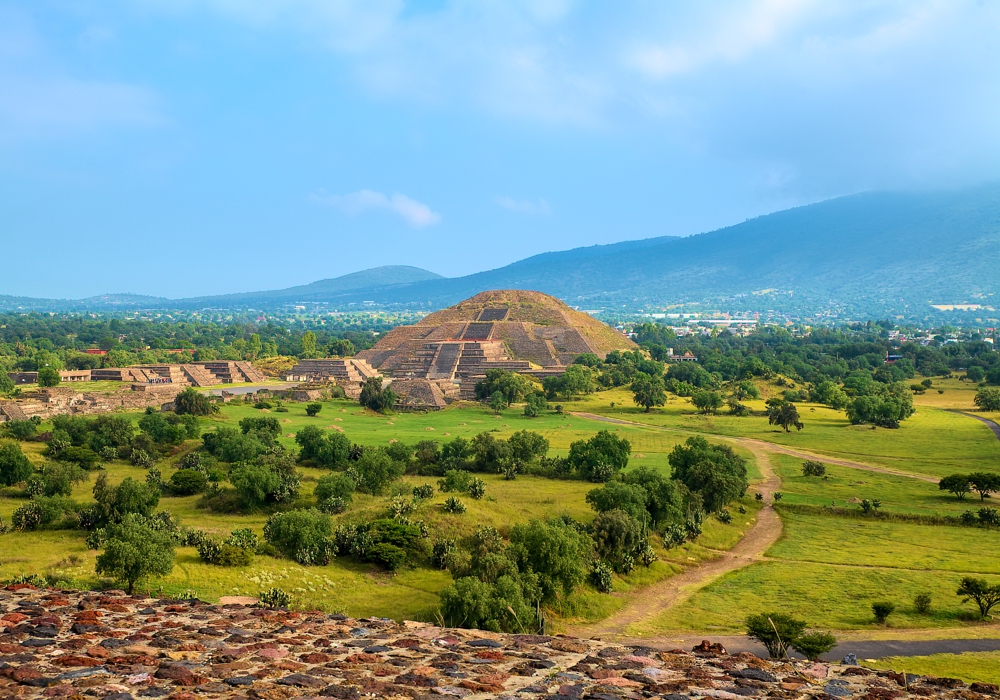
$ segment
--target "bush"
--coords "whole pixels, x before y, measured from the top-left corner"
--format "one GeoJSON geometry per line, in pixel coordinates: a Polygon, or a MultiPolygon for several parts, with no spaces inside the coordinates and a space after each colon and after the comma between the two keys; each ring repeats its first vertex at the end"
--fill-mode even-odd
{"type": "Polygon", "coordinates": [[[192,387],[188,387],[177,395],[174,400],[174,410],[176,414],[182,415],[186,414],[196,416],[206,416],[212,413],[212,405],[208,396],[199,392],[192,387]]]}
{"type": "Polygon", "coordinates": [[[914,608],[918,614],[925,615],[930,612],[932,600],[931,594],[926,592],[917,594],[914,598],[914,608]]]}
{"type": "Polygon", "coordinates": [[[809,632],[801,635],[792,641],[791,646],[809,660],[814,662],[818,661],[821,655],[833,649],[837,644],[837,639],[831,634],[824,632],[809,632]]]}
{"type": "Polygon", "coordinates": [[[230,481],[236,489],[243,507],[250,510],[256,509],[269,504],[283,503],[295,499],[298,495],[300,485],[299,476],[295,469],[291,457],[285,453],[271,453],[258,458],[256,463],[245,464],[230,471],[230,481]]]}
{"type": "Polygon", "coordinates": [[[609,593],[612,591],[613,577],[613,569],[608,563],[601,561],[596,561],[593,565],[590,575],[591,582],[598,591],[602,593],[609,593]]]}
{"type": "Polygon", "coordinates": [[[339,474],[335,473],[320,478],[317,483],[314,493],[318,502],[324,502],[331,498],[337,498],[349,504],[352,500],[355,489],[355,484],[353,480],[345,474],[339,474]]]}
{"type": "Polygon", "coordinates": [[[43,524],[43,514],[41,506],[36,501],[32,501],[17,508],[11,516],[12,526],[15,530],[22,531],[28,531],[35,530],[43,524]]]}
{"type": "Polygon", "coordinates": [[[448,470],[442,479],[438,480],[438,488],[443,492],[467,492],[474,478],[473,474],[464,470],[448,470]]]}
{"type": "Polygon", "coordinates": [[[318,503],[318,508],[321,512],[329,514],[340,514],[346,511],[350,505],[350,500],[346,498],[333,496],[335,497],[330,497],[318,503]]]}
{"type": "Polygon", "coordinates": [[[722,509],[716,513],[716,516],[719,521],[724,524],[730,524],[732,521],[732,516],[730,512],[726,509],[722,509]]]}
{"type": "Polygon", "coordinates": [[[243,528],[232,531],[230,536],[225,542],[234,546],[253,551],[259,546],[259,539],[255,533],[249,528],[243,528]]]}
{"type": "Polygon", "coordinates": [[[285,555],[301,563],[325,565],[336,552],[331,542],[332,526],[329,516],[315,509],[299,509],[271,515],[264,526],[264,539],[285,555]]]}
{"type": "Polygon", "coordinates": [[[468,489],[468,493],[470,497],[477,500],[481,499],[485,496],[486,488],[486,482],[479,478],[474,478],[470,483],[468,489]]]}
{"type": "Polygon", "coordinates": [[[7,441],[0,444],[0,486],[12,486],[28,479],[33,471],[32,464],[17,443],[7,441]]]}
{"type": "Polygon", "coordinates": [[[223,542],[210,538],[204,538],[196,544],[199,557],[209,564],[228,567],[239,566],[246,566],[252,563],[253,557],[253,549],[240,547],[228,542],[223,542]]]}
{"type": "Polygon", "coordinates": [[[383,379],[378,376],[367,377],[365,381],[360,394],[359,401],[362,406],[376,412],[382,413],[392,408],[396,400],[396,394],[389,386],[383,387],[383,379]]]}
{"type": "Polygon", "coordinates": [[[279,588],[271,588],[258,593],[258,607],[272,609],[287,608],[291,606],[292,600],[291,595],[279,588]]]}
{"type": "Polygon", "coordinates": [[[584,479],[595,482],[607,482],[617,473],[626,468],[631,452],[631,445],[627,439],[619,438],[609,431],[602,430],[586,441],[578,441],[571,443],[567,463],[584,479]]]}
{"type": "Polygon", "coordinates": [[[360,457],[347,472],[356,484],[357,491],[374,495],[381,495],[390,484],[403,476],[405,469],[404,465],[391,459],[384,449],[378,448],[364,448],[360,457]]]}
{"type": "Polygon", "coordinates": [[[395,571],[403,565],[407,558],[407,554],[405,550],[395,545],[384,543],[380,543],[373,546],[368,552],[367,559],[372,562],[378,564],[391,571],[395,571]]]}
{"type": "Polygon", "coordinates": [[[896,607],[893,603],[886,601],[880,601],[872,604],[872,611],[876,622],[879,624],[885,625],[890,615],[895,611],[896,607]]]}
{"type": "Polygon", "coordinates": [[[802,474],[805,476],[821,477],[826,475],[826,466],[821,462],[812,460],[808,460],[802,463],[802,474]]]}
{"type": "MultiPolygon", "coordinates": [[[[6,433],[16,440],[26,441],[34,437],[37,432],[37,422],[32,420],[9,420],[2,425],[6,433]]],[[[0,370],[0,379],[5,378],[6,374],[0,370]]]]}
{"type": "Polygon", "coordinates": [[[172,571],[174,563],[174,551],[171,537],[146,518],[135,514],[128,514],[118,523],[110,525],[105,533],[104,550],[97,558],[96,573],[101,574],[108,574],[127,585],[127,593],[132,594],[135,583],[144,578],[155,575],[166,576],[172,571]]]}
{"type": "Polygon", "coordinates": [[[317,402],[307,404],[305,411],[307,416],[314,417],[320,413],[322,409],[322,404],[317,402]]]}
{"type": "Polygon", "coordinates": [[[133,449],[129,458],[131,464],[134,466],[148,469],[154,465],[155,461],[149,453],[142,449],[133,449]]]}
{"type": "Polygon", "coordinates": [[[41,367],[38,371],[38,375],[37,380],[39,387],[54,387],[59,385],[61,381],[61,377],[59,371],[51,367],[41,367]]]}
{"type": "Polygon", "coordinates": [[[191,469],[180,469],[170,476],[169,483],[169,487],[172,493],[181,496],[186,496],[200,493],[206,489],[208,480],[204,474],[198,471],[191,469]]]}
{"type": "Polygon", "coordinates": [[[599,558],[605,560],[619,573],[628,573],[634,565],[634,554],[645,541],[639,523],[627,513],[619,509],[613,509],[599,514],[594,520],[593,527],[594,548],[599,558]]]}
{"type": "Polygon", "coordinates": [[[447,513],[460,514],[465,513],[467,509],[464,503],[455,496],[450,496],[444,503],[442,507],[447,513]]]}
{"type": "Polygon", "coordinates": [[[413,487],[412,493],[414,498],[420,500],[424,500],[433,497],[434,493],[434,487],[430,484],[424,484],[413,487]]]}
{"type": "Polygon", "coordinates": [[[537,630],[535,608],[526,601],[525,589],[530,588],[516,575],[503,575],[491,584],[472,576],[459,578],[441,592],[441,612],[445,625],[496,631],[515,631],[523,633],[531,633],[537,630]]]}
{"type": "Polygon", "coordinates": [[[750,638],[755,639],[765,645],[771,659],[786,658],[788,647],[803,634],[806,626],[805,622],[783,613],[772,612],[753,615],[746,618],[747,633],[750,638]]]}
{"type": "Polygon", "coordinates": [[[687,439],[684,445],[675,446],[668,458],[672,470],[671,478],[680,481],[691,491],[699,493],[703,500],[704,508],[709,511],[716,511],[745,494],[748,485],[746,461],[736,453],[730,446],[711,444],[702,437],[693,437],[687,439]]]}
{"type": "Polygon", "coordinates": [[[434,542],[432,550],[431,561],[434,567],[440,569],[446,569],[448,566],[449,559],[456,550],[456,545],[454,540],[448,539],[442,539],[434,542]]]}

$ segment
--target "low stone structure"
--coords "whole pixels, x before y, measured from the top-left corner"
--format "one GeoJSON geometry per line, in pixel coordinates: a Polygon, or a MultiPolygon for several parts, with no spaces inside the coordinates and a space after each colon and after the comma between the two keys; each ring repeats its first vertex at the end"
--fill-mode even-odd
{"type": "MultiPolygon", "coordinates": [[[[72,370],[60,371],[61,382],[115,381],[120,382],[133,382],[153,385],[162,384],[178,384],[184,386],[204,387],[232,383],[257,383],[265,381],[266,377],[249,362],[239,361],[204,361],[195,363],[156,365],[142,365],[119,368],[104,368],[89,370],[72,370]]],[[[37,383],[37,372],[16,372],[7,374],[18,385],[37,383]]]]}
{"type": "Polygon", "coordinates": [[[312,384],[333,384],[342,388],[348,397],[356,399],[360,396],[361,387],[367,378],[380,375],[366,360],[351,358],[327,358],[325,359],[303,359],[288,371],[285,376],[286,381],[306,382],[312,384]]]}
{"type": "Polygon", "coordinates": [[[93,414],[127,410],[141,410],[148,407],[161,408],[172,403],[174,399],[185,387],[181,385],[164,384],[160,385],[126,384],[113,392],[87,392],[75,387],[62,386],[42,389],[18,399],[15,404],[25,418],[36,416],[45,419],[61,414],[93,414]]]}
{"type": "Polygon", "coordinates": [[[17,402],[11,401],[0,401],[0,423],[1,423],[13,420],[23,420],[28,418],[17,402]]]}
{"type": "Polygon", "coordinates": [[[140,698],[261,700],[395,698],[503,698],[567,700],[640,700],[644,698],[739,700],[750,696],[784,700],[849,698],[906,700],[931,697],[959,700],[985,700],[998,694],[997,686],[822,663],[765,661],[749,653],[730,655],[718,645],[705,642],[689,651],[534,634],[499,634],[376,618],[356,620],[339,615],[246,607],[253,598],[234,598],[223,604],[129,596],[120,591],[87,592],[40,590],[21,584],[0,592],[0,699],[87,698],[126,700],[140,698]]]}

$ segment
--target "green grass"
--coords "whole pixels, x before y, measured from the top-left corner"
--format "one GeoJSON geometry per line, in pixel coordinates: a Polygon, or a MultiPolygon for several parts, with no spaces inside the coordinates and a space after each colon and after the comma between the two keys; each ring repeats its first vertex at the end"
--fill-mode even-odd
{"type": "Polygon", "coordinates": [[[782,481],[783,503],[819,506],[834,506],[860,509],[859,503],[863,499],[879,499],[884,512],[923,515],[959,515],[966,510],[975,510],[984,505],[994,505],[997,499],[988,499],[982,504],[978,495],[973,493],[962,501],[949,492],[940,490],[936,484],[910,478],[826,464],[826,477],[803,476],[801,470],[803,459],[777,453],[770,458],[782,481]]]}
{"type": "MultiPolygon", "coordinates": [[[[997,471],[1000,467],[1000,443],[987,426],[972,418],[931,406],[918,406],[918,412],[895,430],[850,425],[843,411],[836,411],[818,404],[798,403],[804,430],[787,433],[768,424],[766,417],[758,416],[739,418],[726,415],[704,416],[697,413],[688,399],[671,396],[666,406],[647,414],[633,405],[628,390],[618,389],[599,393],[565,404],[566,411],[584,411],[685,432],[753,438],[838,458],[848,459],[913,473],[940,476],[976,468],[997,471]]],[[[764,401],[748,401],[754,411],[764,411],[764,401]]]]}
{"type": "Polygon", "coordinates": [[[875,669],[885,669],[900,672],[951,678],[959,678],[967,682],[976,682],[1000,684],[1000,652],[969,652],[958,654],[938,654],[926,656],[906,657],[889,657],[877,660],[862,661],[861,665],[875,669]]]}

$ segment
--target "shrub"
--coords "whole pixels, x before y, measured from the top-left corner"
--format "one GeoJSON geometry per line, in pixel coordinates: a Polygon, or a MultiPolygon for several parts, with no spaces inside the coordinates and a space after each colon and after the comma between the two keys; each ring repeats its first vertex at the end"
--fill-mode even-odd
{"type": "Polygon", "coordinates": [[[326,564],[335,551],[331,541],[332,527],[329,516],[315,509],[299,509],[270,515],[263,529],[265,540],[285,555],[305,564],[326,564]]]}
{"type": "Polygon", "coordinates": [[[818,661],[821,655],[833,649],[837,643],[837,639],[831,634],[824,632],[809,632],[801,635],[792,641],[791,646],[809,660],[814,662],[818,661]]]}
{"type": "Polygon", "coordinates": [[[931,608],[932,598],[930,593],[924,592],[917,594],[914,598],[914,608],[918,614],[925,615],[929,613],[931,608]]]}
{"type": "Polygon", "coordinates": [[[726,509],[722,509],[716,513],[716,516],[719,521],[724,524],[730,524],[732,521],[732,516],[730,512],[726,509]]]}
{"type": "Polygon", "coordinates": [[[353,480],[345,474],[338,474],[334,473],[320,478],[317,483],[314,494],[319,502],[323,502],[331,498],[338,498],[349,504],[352,500],[355,489],[355,484],[353,480]]]}
{"type": "Polygon", "coordinates": [[[619,509],[613,509],[599,514],[594,520],[593,527],[594,548],[599,558],[608,562],[618,573],[627,573],[634,565],[634,554],[645,540],[638,522],[627,513],[619,509]]]}
{"type": "Polygon", "coordinates": [[[687,532],[682,525],[668,525],[663,531],[662,538],[664,545],[667,549],[682,545],[687,541],[687,532]]]}
{"type": "Polygon", "coordinates": [[[602,593],[609,593],[612,591],[613,575],[613,568],[607,563],[602,561],[598,561],[593,564],[590,574],[590,578],[591,582],[598,591],[602,593]]]}
{"type": "Polygon", "coordinates": [[[802,463],[802,474],[805,476],[810,476],[821,477],[826,475],[826,466],[821,462],[812,460],[808,460],[802,463]]]}
{"type": "Polygon", "coordinates": [[[100,458],[106,461],[112,461],[118,459],[119,455],[117,448],[113,446],[107,445],[100,449],[99,454],[100,458]]]}
{"type": "Polygon", "coordinates": [[[463,470],[448,470],[442,479],[438,480],[438,487],[443,492],[467,492],[474,478],[471,472],[463,470]]]}
{"type": "Polygon", "coordinates": [[[207,538],[197,543],[197,550],[201,558],[208,563],[215,565],[227,567],[246,566],[253,562],[253,549],[240,547],[228,542],[220,542],[214,539],[207,538]]]}
{"type": "Polygon", "coordinates": [[[748,485],[746,461],[729,446],[711,444],[702,437],[693,437],[687,439],[684,445],[675,446],[668,458],[672,470],[671,478],[680,481],[691,491],[700,493],[706,510],[716,511],[745,494],[748,485]]]}
{"type": "Polygon", "coordinates": [[[477,500],[481,499],[485,496],[486,488],[486,482],[479,478],[475,478],[469,483],[468,493],[470,497],[477,500]]]}
{"type": "Polygon", "coordinates": [[[559,595],[569,596],[575,587],[584,580],[586,573],[583,563],[589,554],[590,544],[576,528],[560,520],[543,521],[533,519],[527,523],[516,524],[511,528],[510,543],[507,553],[508,558],[514,562],[522,575],[529,572],[537,577],[537,585],[540,590],[539,600],[543,603],[553,603],[559,595]]]}
{"type": "Polygon", "coordinates": [[[441,592],[441,614],[446,625],[497,631],[516,631],[524,634],[537,631],[535,608],[526,599],[526,588],[530,590],[530,585],[517,576],[508,574],[500,576],[495,582],[488,583],[472,576],[459,578],[441,592]]]}
{"type": "Polygon", "coordinates": [[[432,549],[431,561],[433,566],[439,569],[446,569],[451,555],[456,551],[456,545],[454,540],[448,539],[443,539],[434,542],[432,549]]]}
{"type": "Polygon", "coordinates": [[[133,449],[129,458],[131,465],[147,469],[153,466],[155,461],[149,453],[141,449],[133,449]]]}
{"type": "Polygon", "coordinates": [[[387,410],[391,409],[396,400],[396,394],[389,386],[383,387],[383,378],[376,376],[366,378],[360,394],[359,401],[362,406],[376,412],[383,413],[387,410]]]}
{"type": "Polygon", "coordinates": [[[395,545],[384,543],[377,543],[368,552],[367,559],[372,562],[378,564],[391,571],[395,571],[403,565],[407,558],[407,554],[405,550],[395,545]]]}
{"type": "Polygon", "coordinates": [[[26,480],[33,472],[32,464],[17,443],[7,441],[0,444],[0,486],[11,486],[26,480]]]}
{"type": "Polygon", "coordinates": [[[128,594],[132,594],[135,583],[144,578],[155,575],[166,576],[172,571],[174,563],[174,552],[172,539],[169,534],[156,527],[147,518],[133,514],[127,514],[121,522],[109,525],[105,534],[104,551],[98,555],[96,562],[96,573],[107,574],[126,584],[128,594]]]}
{"type": "Polygon", "coordinates": [[[350,505],[350,499],[334,496],[319,502],[318,505],[319,510],[328,514],[340,514],[346,511],[350,505]]]}
{"type": "MultiPolygon", "coordinates": [[[[32,420],[8,420],[3,426],[5,432],[15,439],[23,441],[28,440],[36,435],[37,431],[37,422],[32,420]]],[[[6,374],[0,370],[0,381],[6,378],[6,374]]]]}
{"type": "Polygon", "coordinates": [[[73,484],[87,480],[87,473],[78,466],[71,464],[47,463],[28,480],[28,489],[29,495],[50,497],[57,496],[71,496],[73,484]]]}
{"type": "Polygon", "coordinates": [[[177,395],[174,400],[174,412],[180,415],[186,414],[196,416],[206,416],[212,414],[212,405],[208,396],[199,392],[192,387],[188,387],[177,395]]]}
{"type": "Polygon", "coordinates": [[[268,504],[284,503],[297,497],[300,485],[299,476],[295,469],[292,459],[287,453],[277,452],[260,456],[255,463],[244,464],[230,472],[230,481],[236,489],[243,507],[252,510],[268,504]]]}
{"type": "Polygon", "coordinates": [[[444,503],[442,507],[447,513],[460,514],[465,513],[467,509],[464,503],[455,496],[450,496],[444,503]]]}
{"type": "Polygon", "coordinates": [[[893,603],[886,601],[880,601],[872,604],[872,611],[876,622],[879,624],[885,625],[890,615],[895,611],[896,607],[893,603]]]}
{"type": "Polygon", "coordinates": [[[225,542],[234,546],[253,551],[259,546],[259,538],[250,528],[243,528],[232,531],[230,536],[225,542]]]}
{"type": "Polygon", "coordinates": [[[39,368],[37,380],[39,387],[56,387],[61,381],[61,377],[59,371],[54,368],[46,366],[39,368]]]}
{"type": "Polygon", "coordinates": [[[402,497],[396,497],[390,500],[388,511],[390,515],[393,519],[400,520],[414,511],[415,507],[413,501],[402,497]]]}
{"type": "Polygon", "coordinates": [[[631,451],[631,445],[627,439],[619,438],[609,431],[602,430],[586,441],[578,441],[571,443],[567,463],[584,479],[596,482],[606,482],[627,466],[631,451]]]}
{"type": "Polygon", "coordinates": [[[291,606],[292,600],[291,595],[279,588],[271,588],[258,593],[258,607],[272,609],[287,608],[291,606]]]}
{"type": "Polygon", "coordinates": [[[414,499],[424,500],[433,497],[434,493],[434,487],[430,484],[424,484],[413,487],[412,491],[414,499]]]}
{"type": "Polygon", "coordinates": [[[184,496],[200,493],[207,487],[207,477],[201,472],[191,469],[180,469],[170,476],[169,482],[169,486],[172,492],[177,495],[184,496]]]}
{"type": "Polygon", "coordinates": [[[806,623],[787,614],[771,612],[752,615],[746,618],[747,635],[765,645],[771,659],[778,659],[787,657],[787,648],[805,631],[806,623]]]}
{"type": "Polygon", "coordinates": [[[375,495],[381,495],[389,484],[401,478],[405,470],[404,465],[391,459],[384,449],[378,448],[366,448],[358,459],[348,471],[348,475],[354,480],[358,491],[375,495]]]}
{"type": "Polygon", "coordinates": [[[15,530],[24,531],[28,531],[35,530],[43,524],[43,513],[41,507],[37,501],[32,501],[17,508],[11,516],[12,526],[15,530]]]}
{"type": "Polygon", "coordinates": [[[308,416],[313,417],[318,415],[322,409],[322,404],[317,402],[307,404],[305,411],[308,416]]]}

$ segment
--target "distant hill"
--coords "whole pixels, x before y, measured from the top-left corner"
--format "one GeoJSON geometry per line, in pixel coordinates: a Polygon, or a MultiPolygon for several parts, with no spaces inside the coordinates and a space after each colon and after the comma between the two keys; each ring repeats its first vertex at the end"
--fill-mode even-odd
{"type": "MultiPolygon", "coordinates": [[[[848,196],[770,214],[712,232],[686,237],[662,237],[537,255],[497,269],[457,278],[445,278],[415,267],[387,266],[284,290],[151,302],[174,308],[232,307],[277,308],[296,301],[323,302],[344,307],[370,300],[380,305],[443,308],[488,289],[521,289],[545,292],[576,306],[634,308],[648,304],[695,303],[726,310],[775,310],[809,315],[833,308],[853,317],[903,316],[910,320],[929,318],[946,320],[963,313],[998,316],[995,312],[940,312],[930,305],[970,303],[993,306],[1000,293],[1000,184],[954,191],[917,193],[867,193],[848,196]]],[[[122,308],[125,295],[115,295],[118,305],[108,303],[106,308],[122,308]]],[[[42,305],[46,300],[17,300],[42,305]]],[[[0,309],[12,298],[0,298],[0,309]]]]}

